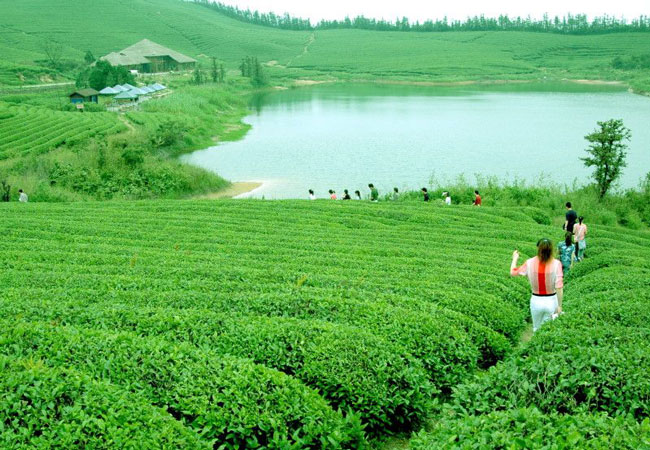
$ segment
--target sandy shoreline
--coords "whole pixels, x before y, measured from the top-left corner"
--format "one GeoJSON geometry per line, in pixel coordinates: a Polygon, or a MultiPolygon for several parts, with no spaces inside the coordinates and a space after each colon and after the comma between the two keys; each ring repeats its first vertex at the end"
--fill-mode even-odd
{"type": "Polygon", "coordinates": [[[241,195],[249,193],[261,187],[263,183],[257,182],[233,182],[229,187],[220,191],[212,193],[199,195],[192,198],[195,199],[217,199],[234,198],[241,195]]]}
{"type": "Polygon", "coordinates": [[[494,85],[517,84],[536,83],[544,81],[557,81],[587,85],[601,85],[624,86],[624,82],[618,81],[579,79],[572,79],[564,78],[557,80],[527,79],[523,80],[522,79],[480,80],[444,81],[420,81],[376,79],[342,80],[317,80],[301,79],[293,81],[295,86],[310,86],[329,83],[368,83],[388,85],[429,86],[440,87],[468,86],[475,85],[494,85]]]}

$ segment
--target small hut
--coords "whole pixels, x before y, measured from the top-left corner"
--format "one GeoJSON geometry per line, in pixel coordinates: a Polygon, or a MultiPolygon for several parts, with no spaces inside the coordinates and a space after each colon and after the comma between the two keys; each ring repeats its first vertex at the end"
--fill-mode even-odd
{"type": "Polygon", "coordinates": [[[98,92],[101,95],[115,95],[119,93],[120,91],[113,89],[115,88],[110,87],[106,87],[98,92]]]}
{"type": "Polygon", "coordinates": [[[126,91],[118,94],[113,98],[119,103],[126,103],[136,101],[138,100],[138,95],[130,91],[126,91]]]}
{"type": "Polygon", "coordinates": [[[72,104],[81,104],[89,102],[98,103],[98,98],[99,92],[94,89],[89,88],[85,89],[81,89],[74,92],[69,95],[70,100],[72,104]]]}

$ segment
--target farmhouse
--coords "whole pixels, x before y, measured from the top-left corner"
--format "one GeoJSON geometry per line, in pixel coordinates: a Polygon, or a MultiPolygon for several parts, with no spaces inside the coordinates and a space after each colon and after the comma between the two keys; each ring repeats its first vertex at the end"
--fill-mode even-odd
{"type": "Polygon", "coordinates": [[[90,88],[86,89],[81,89],[74,92],[69,95],[71,103],[76,104],[81,104],[87,102],[98,103],[98,98],[99,92],[93,89],[90,88]]]}
{"type": "Polygon", "coordinates": [[[118,52],[113,52],[99,59],[109,62],[113,66],[122,66],[129,70],[134,70],[145,73],[167,72],[172,71],[192,70],[195,66],[196,60],[173,50],[167,48],[149,40],[145,39],[118,52]]]}

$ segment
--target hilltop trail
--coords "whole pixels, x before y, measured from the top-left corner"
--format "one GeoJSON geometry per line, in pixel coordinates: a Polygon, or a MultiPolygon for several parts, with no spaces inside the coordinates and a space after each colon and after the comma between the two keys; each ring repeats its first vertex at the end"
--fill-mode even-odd
{"type": "Polygon", "coordinates": [[[286,65],[286,67],[290,67],[294,60],[302,57],[308,53],[309,51],[310,46],[315,42],[315,32],[312,32],[304,46],[304,47],[301,53],[295,57],[290,60],[286,65]]]}

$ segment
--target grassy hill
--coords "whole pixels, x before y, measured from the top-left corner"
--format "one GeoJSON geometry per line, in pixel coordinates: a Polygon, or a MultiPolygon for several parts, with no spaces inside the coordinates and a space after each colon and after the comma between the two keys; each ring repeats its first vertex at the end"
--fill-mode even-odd
{"type": "MultiPolygon", "coordinates": [[[[38,443],[48,439],[107,448],[119,440],[146,438],[154,448],[165,444],[201,449],[214,443],[253,447],[361,448],[391,432],[418,430],[437,414],[435,406],[454,391],[458,410],[443,415],[457,429],[476,429],[489,434],[494,420],[539,423],[567,420],[606,432],[624,421],[627,426],[616,434],[633,448],[648,440],[648,429],[637,425],[650,411],[649,354],[646,345],[649,233],[593,227],[588,257],[567,279],[565,315],[522,347],[518,342],[527,322],[528,289],[524,280],[507,277],[510,250],[516,246],[526,255],[534,253],[534,242],[541,236],[559,237],[560,230],[538,224],[540,211],[529,209],[448,207],[420,204],[311,201],[155,201],[128,203],[0,204],[2,245],[0,363],[4,423],[0,442],[38,443]],[[127,429],[114,425],[132,420],[141,408],[149,424],[127,429]],[[507,411],[515,401],[518,408],[538,408],[511,419],[507,411]],[[504,362],[473,381],[471,375],[505,358],[504,362]],[[83,418],[100,413],[104,426],[83,418]],[[623,420],[601,416],[632,414],[623,420]],[[108,408],[113,400],[124,408],[108,408]]],[[[452,448],[448,428],[441,427],[436,434],[422,434],[418,448],[452,448]]],[[[585,442],[601,435],[576,426],[554,430],[555,438],[585,442]]],[[[462,436],[470,449],[479,444],[482,434],[462,436]]]]}
{"type": "Polygon", "coordinates": [[[59,42],[63,47],[65,60],[81,61],[87,49],[97,56],[124,48],[145,37],[207,62],[209,57],[216,56],[233,68],[248,54],[274,65],[273,74],[286,77],[384,78],[439,81],[554,78],[602,78],[632,82],[639,89],[650,86],[648,75],[639,70],[617,71],[611,68],[612,58],[646,54],[650,43],[650,33],[618,33],[602,35],[574,36],[526,32],[454,32],[422,33],[378,32],[359,30],[321,30],[314,32],[281,30],[243,23],[196,4],[177,0],[98,0],[91,2],[80,0],[33,0],[29,2],[5,3],[0,8],[0,83],[19,84],[22,76],[28,83],[55,77],[51,69],[34,68],[46,58],[42,46],[45,41],[59,42]]]}

